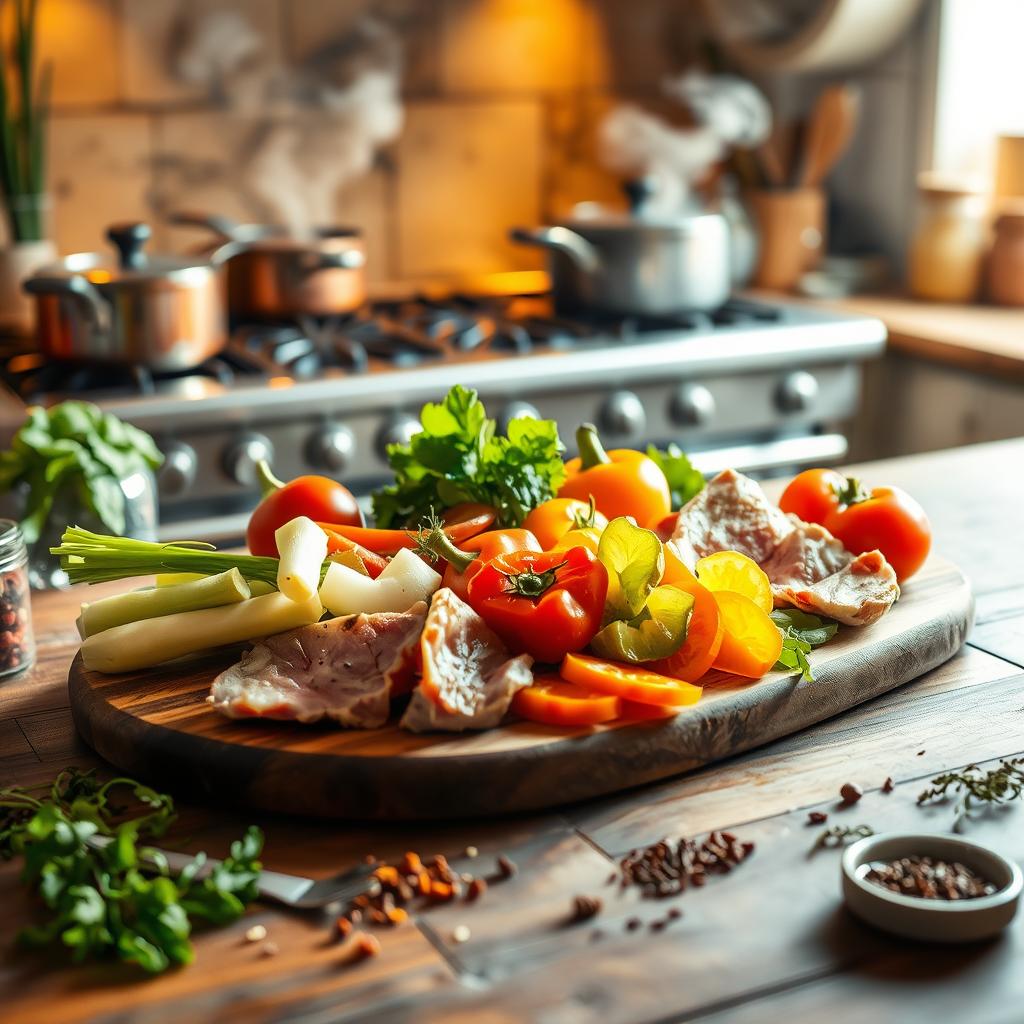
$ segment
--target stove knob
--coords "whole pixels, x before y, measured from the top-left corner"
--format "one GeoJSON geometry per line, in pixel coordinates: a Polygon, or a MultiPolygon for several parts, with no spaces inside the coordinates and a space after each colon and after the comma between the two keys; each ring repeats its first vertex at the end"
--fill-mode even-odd
{"type": "Polygon", "coordinates": [[[307,444],[306,451],[307,460],[311,465],[339,472],[345,470],[350,464],[356,448],[356,439],[351,429],[343,424],[332,424],[322,428],[311,436],[307,444]]]}
{"type": "Polygon", "coordinates": [[[376,439],[376,448],[381,459],[387,461],[387,449],[390,444],[408,444],[413,435],[423,430],[419,420],[409,414],[398,414],[386,423],[378,432],[376,439]]]}
{"type": "Polygon", "coordinates": [[[502,433],[507,433],[509,424],[512,420],[521,418],[534,419],[541,419],[540,411],[532,404],[524,401],[510,401],[502,410],[499,417],[499,425],[502,433]]]}
{"type": "Polygon", "coordinates": [[[616,435],[637,436],[644,432],[646,425],[646,414],[643,405],[637,395],[631,391],[621,390],[610,395],[601,408],[599,418],[601,426],[609,432],[616,435]]]}
{"type": "Polygon", "coordinates": [[[265,435],[253,432],[247,432],[240,435],[236,440],[224,453],[222,465],[227,476],[241,486],[248,488],[256,487],[257,482],[256,464],[262,459],[272,463],[274,455],[273,443],[265,435]]]}
{"type": "Polygon", "coordinates": [[[164,461],[158,472],[158,483],[160,494],[167,496],[178,495],[188,491],[195,481],[198,461],[196,452],[192,446],[184,442],[176,441],[163,446],[164,461]]]}
{"type": "Polygon", "coordinates": [[[699,384],[685,384],[677,391],[672,400],[670,407],[670,414],[675,421],[683,425],[695,427],[706,427],[713,419],[716,409],[715,397],[706,386],[699,384]]]}
{"type": "Polygon", "coordinates": [[[786,376],[778,386],[775,397],[778,408],[784,413],[797,413],[807,411],[813,404],[818,395],[819,385],[815,377],[811,374],[802,370],[797,370],[786,376]]]}

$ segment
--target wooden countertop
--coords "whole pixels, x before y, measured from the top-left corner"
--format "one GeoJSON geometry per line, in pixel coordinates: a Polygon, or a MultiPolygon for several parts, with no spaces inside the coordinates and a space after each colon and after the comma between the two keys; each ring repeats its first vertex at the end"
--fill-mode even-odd
{"type": "MultiPolygon", "coordinates": [[[[0,975],[4,1022],[73,1021],[401,1021],[454,1022],[711,1020],[716,1021],[854,1021],[1017,1020],[1024,992],[1024,914],[1000,940],[970,947],[935,948],[889,938],[855,922],[840,905],[838,852],[807,853],[819,828],[807,825],[808,810],[827,811],[831,822],[895,829],[947,830],[952,808],[918,809],[914,797],[939,770],[1024,752],[1020,693],[1024,684],[1024,547],[1019,534],[1024,495],[1024,439],[860,466],[867,479],[899,484],[916,494],[933,515],[937,551],[959,563],[973,580],[978,596],[978,621],[967,647],[947,665],[875,701],[800,734],[689,776],[549,814],[480,823],[407,826],[320,824],[239,813],[229,807],[184,806],[167,843],[216,854],[254,818],[266,831],[265,864],[272,869],[326,875],[370,852],[387,857],[408,849],[457,855],[472,843],[484,863],[503,851],[520,866],[515,879],[492,887],[478,904],[438,907],[397,928],[379,931],[383,955],[356,966],[341,966],[324,921],[256,905],[242,922],[197,936],[195,964],[152,980],[120,965],[67,966],[58,958],[3,951],[0,975]],[[661,931],[648,928],[668,907],[620,898],[605,885],[615,856],[665,836],[696,835],[721,827],[758,846],[748,863],[677,900],[683,916],[661,931]],[[603,896],[606,910],[587,925],[565,926],[570,899],[581,893],[603,896]],[[836,811],[838,790],[848,780],[863,785],[865,796],[852,810],[836,811]],[[259,922],[280,951],[269,957],[243,934],[259,922]],[[455,944],[452,930],[464,923],[471,939],[455,944]],[[645,926],[628,932],[624,922],[636,914],[645,926]],[[897,783],[891,795],[879,790],[888,775],[897,783]]],[[[33,610],[41,655],[28,676],[0,684],[0,785],[38,786],[66,765],[93,766],[98,762],[76,737],[67,706],[65,674],[78,642],[73,622],[82,593],[37,595],[33,610]]],[[[973,821],[967,833],[1024,863],[1024,806],[973,821]]],[[[32,908],[12,865],[0,866],[0,918],[5,945],[32,908]]]]}

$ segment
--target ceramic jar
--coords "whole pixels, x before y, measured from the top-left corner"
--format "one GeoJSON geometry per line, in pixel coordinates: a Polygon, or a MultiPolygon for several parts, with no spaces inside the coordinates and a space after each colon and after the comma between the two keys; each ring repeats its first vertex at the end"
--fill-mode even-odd
{"type": "Polygon", "coordinates": [[[966,303],[976,299],[980,287],[983,257],[987,236],[985,199],[982,195],[969,189],[923,182],[919,185],[920,207],[918,224],[909,252],[909,289],[914,296],[923,300],[966,303]]]}
{"type": "Polygon", "coordinates": [[[1024,306],[1024,211],[1003,213],[995,222],[995,236],[987,267],[987,293],[989,298],[998,304],[1012,306],[1024,306]]]}

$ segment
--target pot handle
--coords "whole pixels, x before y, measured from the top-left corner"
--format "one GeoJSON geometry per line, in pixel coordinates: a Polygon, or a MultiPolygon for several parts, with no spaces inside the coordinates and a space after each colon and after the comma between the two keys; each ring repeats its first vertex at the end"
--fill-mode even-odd
{"type": "Polygon", "coordinates": [[[97,288],[82,275],[71,275],[67,277],[51,277],[38,275],[29,278],[23,282],[22,288],[26,293],[35,295],[58,294],[67,295],[84,308],[93,326],[105,331],[108,326],[108,306],[97,288]]]}
{"type": "Polygon", "coordinates": [[[361,249],[351,248],[333,252],[320,253],[316,258],[309,261],[309,265],[305,269],[309,273],[322,269],[358,269],[363,267],[366,262],[365,254],[361,249]]]}
{"type": "Polygon", "coordinates": [[[598,252],[592,244],[576,232],[561,226],[538,228],[512,228],[508,234],[511,240],[520,244],[532,245],[560,252],[567,256],[581,271],[592,274],[600,270],[601,262],[598,252]]]}
{"type": "Polygon", "coordinates": [[[230,217],[189,210],[171,212],[167,219],[169,223],[178,226],[199,227],[208,229],[226,241],[236,239],[241,225],[230,217]]]}

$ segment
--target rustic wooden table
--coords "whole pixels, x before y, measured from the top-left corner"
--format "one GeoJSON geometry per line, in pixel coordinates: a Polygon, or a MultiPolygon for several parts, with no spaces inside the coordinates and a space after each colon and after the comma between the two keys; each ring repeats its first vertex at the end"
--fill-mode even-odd
{"type": "MultiPolygon", "coordinates": [[[[933,517],[937,549],[971,575],[978,597],[977,623],[967,647],[949,663],[904,687],[805,732],[692,775],[550,814],[474,823],[405,826],[322,824],[262,816],[268,868],[323,876],[369,852],[388,857],[410,849],[458,856],[468,844],[479,848],[478,866],[503,852],[519,864],[517,877],[492,887],[478,904],[438,906],[397,929],[378,930],[383,954],[355,966],[343,966],[323,920],[258,906],[234,926],[198,936],[194,965],[152,980],[117,965],[67,967],[58,959],[2,952],[0,987],[3,1021],[426,1021],[782,1021],[1018,1021],[1024,999],[1024,918],[997,942],[939,949],[889,938],[855,922],[840,905],[838,852],[807,853],[820,828],[806,824],[809,810],[827,811],[834,822],[893,829],[948,830],[951,807],[916,808],[915,797],[937,771],[1024,752],[1024,543],[1020,535],[1024,502],[1024,440],[876,463],[866,472],[870,479],[901,484],[920,498],[933,517]],[[666,904],[622,895],[606,882],[617,855],[666,836],[694,835],[723,828],[757,844],[754,856],[731,874],[677,899],[683,915],[660,931],[648,925],[665,916],[666,904]],[[602,896],[604,913],[586,924],[566,926],[570,900],[577,893],[602,896]],[[837,810],[837,792],[847,780],[863,785],[865,797],[851,809],[837,810]],[[247,927],[263,923],[277,955],[244,940],[247,927]],[[471,930],[468,941],[455,943],[452,932],[463,923],[471,930]],[[879,790],[888,775],[897,783],[891,795],[879,790]],[[624,923],[635,916],[645,925],[628,932],[624,923]]],[[[67,705],[66,672],[78,642],[73,622],[81,592],[37,596],[34,603],[39,663],[26,677],[0,684],[0,785],[46,783],[65,765],[94,766],[98,761],[75,735],[67,705]]],[[[220,853],[254,816],[233,810],[226,792],[224,808],[183,805],[174,836],[183,848],[220,853]]],[[[1024,807],[973,821],[968,832],[1024,863],[1024,807]]],[[[9,864],[0,868],[0,935],[6,945],[32,907],[9,864]]]]}

